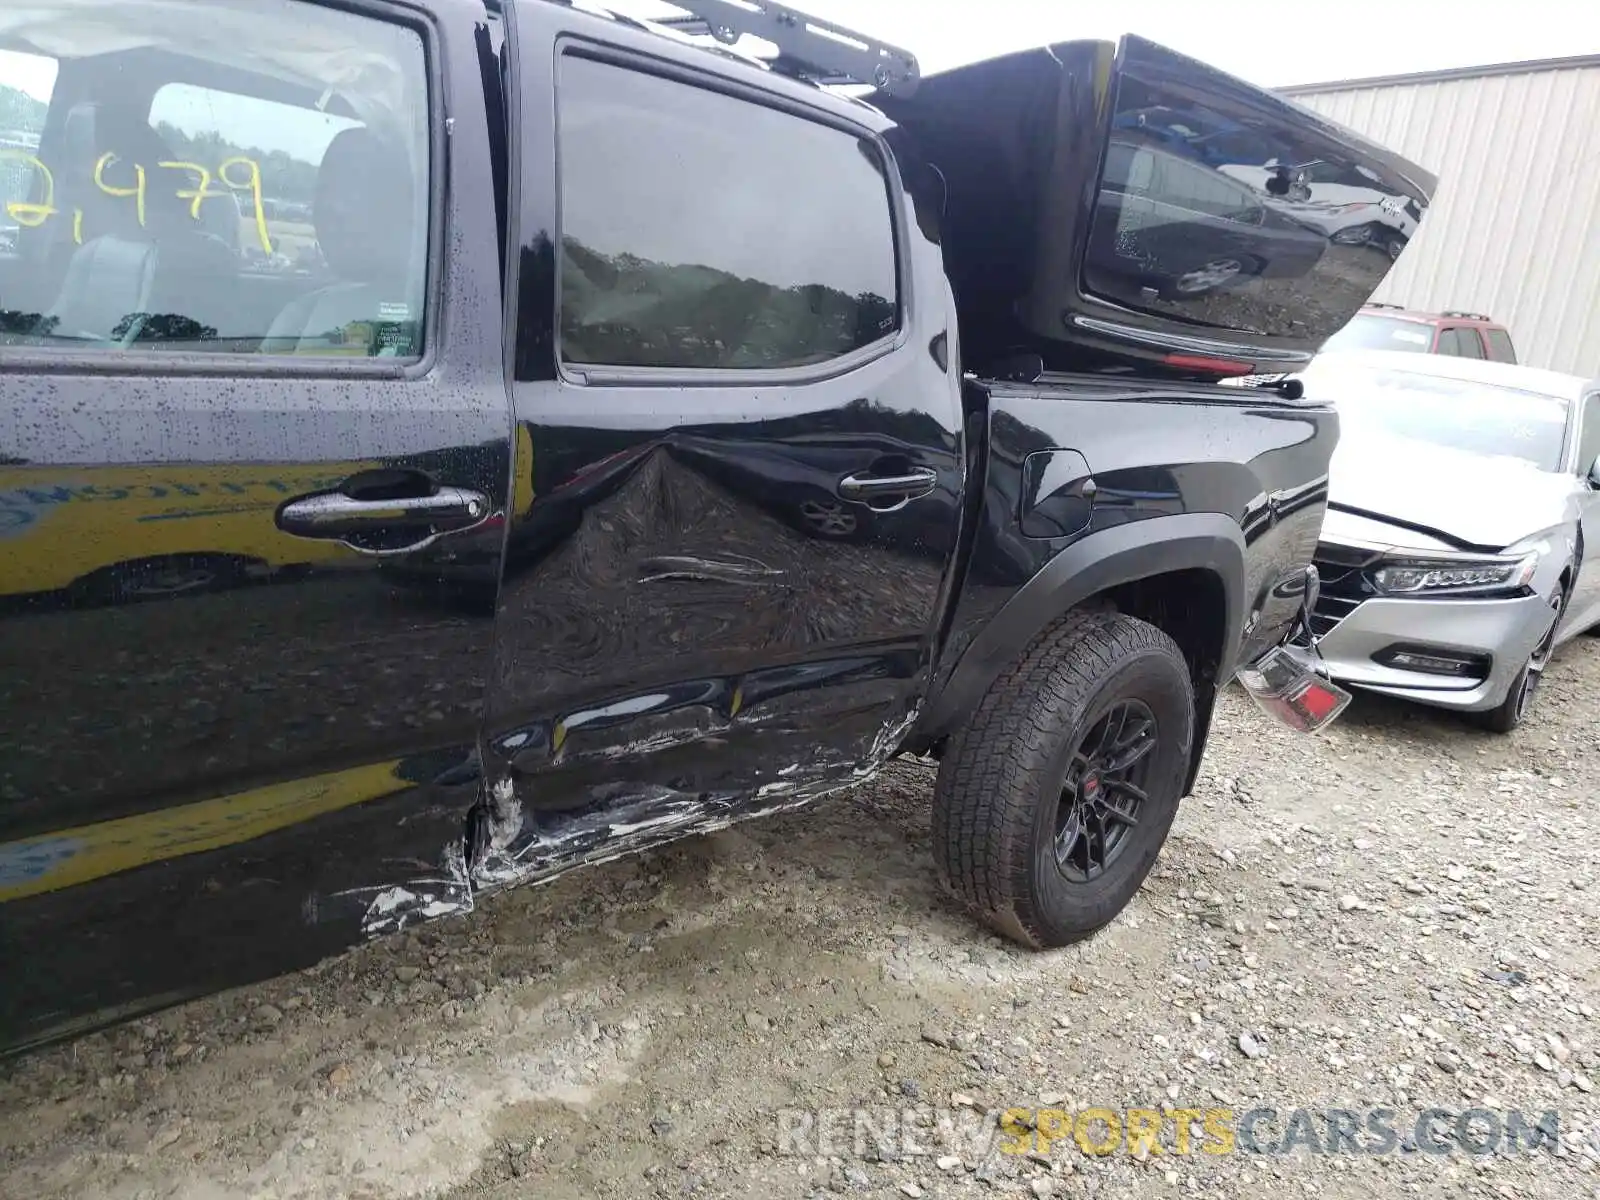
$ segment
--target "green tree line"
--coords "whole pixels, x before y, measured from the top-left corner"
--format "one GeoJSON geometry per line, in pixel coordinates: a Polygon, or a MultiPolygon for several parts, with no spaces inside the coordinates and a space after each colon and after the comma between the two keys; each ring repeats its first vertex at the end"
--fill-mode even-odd
{"type": "Polygon", "coordinates": [[[22,91],[0,83],[0,130],[9,129],[23,130],[36,133],[43,125],[47,105],[22,91]]]}
{"type": "Polygon", "coordinates": [[[894,329],[898,308],[893,300],[869,291],[854,295],[819,283],[783,287],[702,265],[652,262],[630,253],[605,254],[568,237],[563,240],[562,332],[564,353],[573,361],[610,364],[724,368],[793,366],[826,360],[878,340],[894,329]]]}

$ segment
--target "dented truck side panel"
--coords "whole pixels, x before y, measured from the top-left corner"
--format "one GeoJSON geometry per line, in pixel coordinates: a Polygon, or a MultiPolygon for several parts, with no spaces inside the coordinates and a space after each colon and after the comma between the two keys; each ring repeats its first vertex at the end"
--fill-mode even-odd
{"type": "MultiPolygon", "coordinates": [[[[485,824],[496,879],[521,863],[534,875],[556,861],[628,845],[648,832],[692,829],[842,785],[891,754],[926,689],[964,487],[961,407],[956,376],[925,344],[950,335],[950,304],[938,248],[920,224],[911,191],[880,136],[889,124],[873,111],[775,79],[772,96],[752,96],[739,63],[661,63],[657,37],[618,25],[583,28],[583,41],[563,39],[573,23],[564,10],[539,2],[513,5],[520,204],[512,219],[519,274],[512,393],[518,421],[530,424],[543,488],[528,514],[514,523],[500,606],[484,752],[487,773],[507,782],[485,824]],[[693,118],[706,113],[733,135],[794,128],[848,165],[865,153],[883,166],[885,246],[893,238],[899,269],[881,284],[899,310],[895,329],[852,358],[745,384],[731,371],[660,370],[648,381],[599,377],[559,353],[575,335],[560,327],[554,302],[584,265],[580,214],[593,195],[634,195],[641,184],[628,157],[576,162],[588,123],[637,90],[641,107],[682,122],[661,127],[693,172],[712,171],[693,118]],[[879,508],[838,498],[841,477],[891,471],[928,473],[924,493],[879,508]]],[[[696,262],[692,236],[662,251],[696,262]]],[[[753,304],[772,294],[748,279],[753,304]]],[[[820,201],[830,181],[808,181],[820,201]]]]}
{"type": "MultiPolygon", "coordinates": [[[[920,155],[917,131],[877,108],[549,0],[366,0],[349,11],[416,29],[428,48],[433,200],[426,358],[418,363],[295,361],[163,350],[94,359],[0,352],[0,474],[29,486],[58,472],[123,481],[270,481],[319,490],[354,472],[472,492],[488,502],[473,524],[400,549],[284,535],[282,501],[121,510],[124,533],[75,510],[67,523],[28,518],[29,565],[0,567],[0,1055],[316,961],[350,944],[472,909],[487,893],[811,801],[863,779],[901,750],[938,752],[996,677],[1048,624],[1079,604],[1113,607],[1160,623],[1187,656],[1201,711],[1188,782],[1198,767],[1211,701],[1234,667],[1282,640],[1298,613],[1338,427],[1332,411],[1273,393],[1194,380],[1017,369],[1016,323],[975,321],[962,302],[1014,313],[1017,265],[969,244],[953,287],[946,238],[988,210],[966,202],[1000,176],[958,179],[920,155]],[[772,145],[766,171],[792,174],[792,198],[756,195],[774,229],[825,213],[847,174],[881,209],[884,236],[844,287],[705,264],[730,239],[707,209],[772,145]],[[653,247],[616,243],[584,221],[607,210],[623,225],[647,188],[635,167],[663,146],[726,185],[652,230],[653,247]],[[656,337],[683,361],[609,367],[643,296],[689,296],[684,318],[656,337]],[[849,342],[837,353],[781,357],[786,324],[849,342]],[[183,531],[138,532],[176,511],[183,531]],[[672,236],[703,236],[669,261],[672,236]],[[963,332],[984,352],[963,360],[963,332]]],[[[1073,56],[1034,55],[1041,85],[1106,106],[1110,57],[1081,80],[1060,75],[1073,56]]],[[[58,94],[98,99],[66,63],[58,94]]],[[[1059,256],[1074,236],[1065,225],[1045,234],[1059,256]]],[[[1039,233],[1040,224],[1006,219],[1002,235],[1039,233]]]]}
{"type": "MultiPolygon", "coordinates": [[[[1328,408],[1246,389],[1200,385],[1153,385],[1084,376],[982,385],[981,455],[987,467],[974,540],[926,711],[912,737],[913,747],[933,746],[950,734],[995,677],[1046,625],[1076,605],[1096,601],[1172,625],[1175,614],[1187,614],[1196,636],[1184,644],[1194,661],[1202,733],[1216,693],[1238,662],[1248,662],[1288,635],[1300,611],[1304,569],[1321,527],[1338,417],[1328,408]]],[[[1193,754],[1196,769],[1205,746],[1201,736],[1193,754]]]]}

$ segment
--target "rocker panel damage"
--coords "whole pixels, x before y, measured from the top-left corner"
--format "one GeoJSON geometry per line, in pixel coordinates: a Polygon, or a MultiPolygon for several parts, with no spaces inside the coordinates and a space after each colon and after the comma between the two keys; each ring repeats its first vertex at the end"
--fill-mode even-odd
{"type": "Polygon", "coordinates": [[[631,788],[621,784],[596,788],[591,807],[575,814],[538,814],[519,797],[516,782],[507,775],[486,786],[470,813],[462,836],[443,848],[438,871],[397,885],[338,893],[350,901],[368,895],[360,929],[368,940],[396,933],[425,921],[473,912],[477,898],[518,886],[548,882],[575,868],[602,864],[688,836],[713,833],[744,821],[800,808],[868,779],[897,753],[921,711],[915,708],[881,731],[862,760],[851,766],[825,758],[787,764],[752,792],[726,795],[692,795],[661,787],[631,788]]]}

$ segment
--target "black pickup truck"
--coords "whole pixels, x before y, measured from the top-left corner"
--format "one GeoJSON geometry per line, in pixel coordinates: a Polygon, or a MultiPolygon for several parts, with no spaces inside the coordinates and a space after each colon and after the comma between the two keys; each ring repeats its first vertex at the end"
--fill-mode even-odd
{"type": "Polygon", "coordinates": [[[650,24],[546,0],[40,0],[0,14],[0,204],[9,232],[0,249],[0,1042],[11,1052],[315,960],[359,940],[472,908],[485,893],[824,796],[909,751],[940,760],[932,814],[938,871],[975,916],[1031,947],[1062,945],[1110,922],[1142,883],[1198,770],[1218,689],[1247,668],[1313,726],[1332,710],[1317,681],[1256,670],[1304,619],[1337,419],[1282,381],[1365,302],[1392,264],[1371,247],[1324,244],[1295,217],[1285,163],[1342,162],[1424,207],[1436,182],[1425,172],[1305,110],[1144,40],[1065,42],[923,77],[909,53],[771,5],[686,0],[682,17],[650,24]]]}

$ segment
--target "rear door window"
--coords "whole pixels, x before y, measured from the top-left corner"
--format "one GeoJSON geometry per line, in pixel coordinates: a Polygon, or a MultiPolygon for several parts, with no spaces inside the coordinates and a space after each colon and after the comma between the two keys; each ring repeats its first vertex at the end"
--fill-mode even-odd
{"type": "Polygon", "coordinates": [[[1463,327],[1453,326],[1443,328],[1439,333],[1437,353],[1452,356],[1479,358],[1484,358],[1482,345],[1475,331],[1463,327]]]}
{"type": "Polygon", "coordinates": [[[570,54],[560,64],[560,353],[565,363],[653,370],[680,368],[742,371],[807,368],[852,354],[892,336],[899,326],[896,241],[885,166],[875,146],[857,133],[706,89],[570,54]]]}
{"type": "MultiPolygon", "coordinates": [[[[84,0],[40,0],[28,7],[27,38],[59,50],[53,87],[43,87],[44,69],[13,54],[0,60],[0,111],[21,115],[21,128],[0,134],[10,142],[35,140],[0,155],[0,198],[12,227],[0,226],[0,252],[9,241],[15,258],[0,283],[0,349],[187,352],[413,358],[420,355],[427,264],[430,163],[428,78],[421,36],[401,26],[298,0],[168,0],[159,7],[92,3],[86,20],[84,0]]],[[[10,10],[0,6],[0,48],[7,44],[10,10]]]]}
{"type": "Polygon", "coordinates": [[[1493,328],[1486,331],[1486,335],[1489,348],[1489,357],[1495,361],[1513,363],[1517,361],[1513,343],[1507,331],[1499,328],[1493,328]]]}

